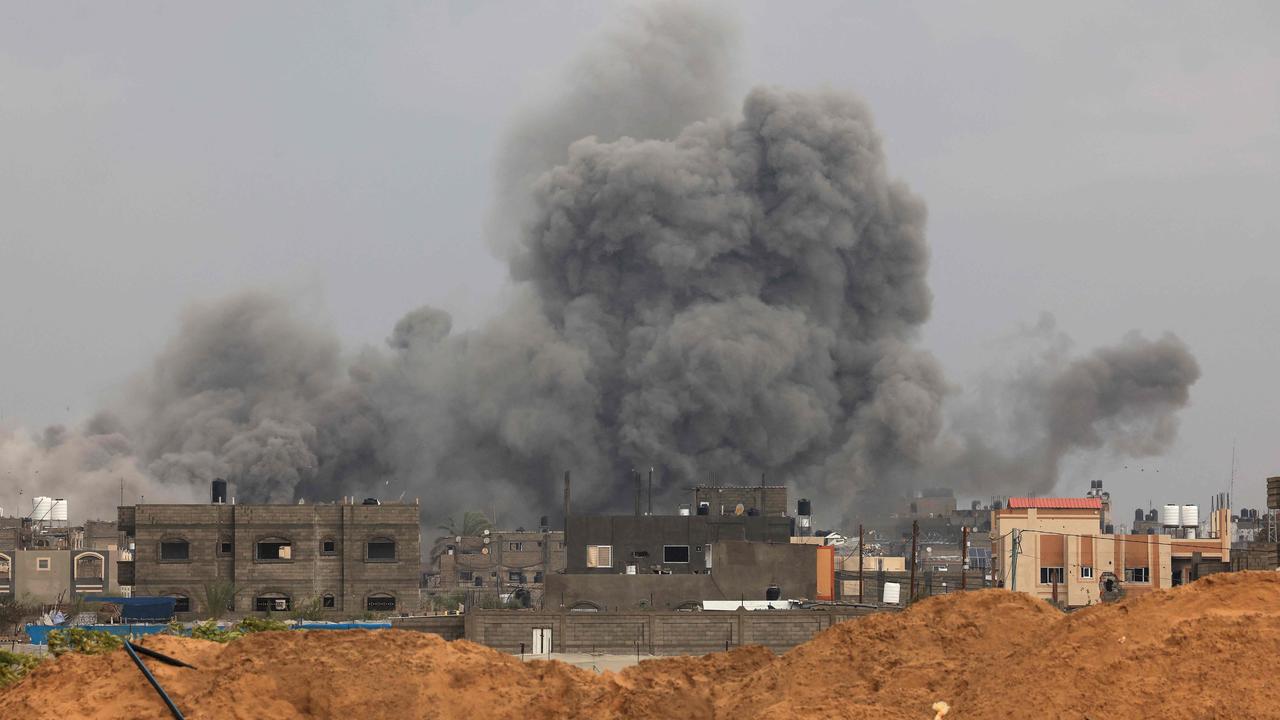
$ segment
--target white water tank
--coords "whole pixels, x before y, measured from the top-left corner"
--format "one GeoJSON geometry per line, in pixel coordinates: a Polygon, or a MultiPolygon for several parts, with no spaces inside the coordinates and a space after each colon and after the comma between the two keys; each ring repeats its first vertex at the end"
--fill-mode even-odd
{"type": "Polygon", "coordinates": [[[1196,539],[1197,529],[1194,527],[1187,527],[1185,530],[1185,539],[1196,539]]]}
{"type": "Polygon", "coordinates": [[[1199,522],[1198,505],[1190,504],[1181,505],[1180,516],[1180,525],[1184,527],[1194,528],[1198,528],[1199,522]]]}
{"type": "Polygon", "coordinates": [[[42,496],[38,496],[33,499],[33,509],[31,517],[34,523],[44,523],[51,520],[53,498],[42,496]]]}
{"type": "Polygon", "coordinates": [[[56,498],[52,500],[51,517],[55,524],[67,525],[68,520],[68,512],[67,501],[63,498],[56,498]]]}
{"type": "Polygon", "coordinates": [[[1178,505],[1174,504],[1165,504],[1162,508],[1160,516],[1162,525],[1166,527],[1175,527],[1180,525],[1180,510],[1178,505]]]}

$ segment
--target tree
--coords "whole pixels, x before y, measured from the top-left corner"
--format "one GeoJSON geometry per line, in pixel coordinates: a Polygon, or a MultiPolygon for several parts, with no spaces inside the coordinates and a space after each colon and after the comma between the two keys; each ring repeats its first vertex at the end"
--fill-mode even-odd
{"type": "Polygon", "coordinates": [[[480,536],[484,530],[492,529],[492,524],[483,513],[474,511],[465,511],[460,527],[451,517],[446,525],[439,526],[440,529],[444,530],[451,536],[480,536]]]}
{"type": "Polygon", "coordinates": [[[217,620],[223,617],[232,607],[237,590],[233,582],[222,579],[206,584],[204,588],[205,612],[210,619],[217,620]]]}
{"type": "Polygon", "coordinates": [[[0,597],[0,630],[4,630],[8,634],[16,634],[18,626],[28,619],[38,615],[38,608],[28,605],[11,596],[0,597]]]}

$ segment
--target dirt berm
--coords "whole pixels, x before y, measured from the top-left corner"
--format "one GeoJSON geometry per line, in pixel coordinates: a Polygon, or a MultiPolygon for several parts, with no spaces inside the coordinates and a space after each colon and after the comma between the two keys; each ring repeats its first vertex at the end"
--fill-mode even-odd
{"type": "MultiPolygon", "coordinates": [[[[149,638],[147,645],[199,666],[198,671],[148,663],[189,719],[430,718],[466,720],[564,718],[816,718],[831,719],[932,718],[935,701],[949,702],[948,720],[971,718],[1234,718],[1280,718],[1280,687],[1274,667],[1260,660],[1280,657],[1280,574],[1242,573],[1212,576],[1189,586],[1066,615],[1025,596],[994,589],[921,601],[907,613],[875,615],[838,625],[781,657],[755,646],[703,657],[650,660],[619,673],[597,674],[556,662],[525,662],[464,641],[446,642],[433,635],[402,631],[296,632],[259,633],[226,645],[166,636],[149,638]]],[[[123,651],[97,656],[68,655],[41,667],[0,695],[0,719],[168,718],[167,710],[123,651]]]]}

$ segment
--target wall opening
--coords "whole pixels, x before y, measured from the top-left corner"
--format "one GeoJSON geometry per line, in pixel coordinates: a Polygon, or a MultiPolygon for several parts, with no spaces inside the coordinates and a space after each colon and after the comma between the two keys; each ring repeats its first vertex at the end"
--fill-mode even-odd
{"type": "Polygon", "coordinates": [[[268,561],[288,561],[293,559],[292,548],[292,542],[283,538],[266,538],[256,543],[256,559],[268,561]]]}
{"type": "Polygon", "coordinates": [[[190,559],[190,544],[184,539],[176,539],[162,540],[160,544],[160,560],[175,561],[185,561],[190,559]]]}

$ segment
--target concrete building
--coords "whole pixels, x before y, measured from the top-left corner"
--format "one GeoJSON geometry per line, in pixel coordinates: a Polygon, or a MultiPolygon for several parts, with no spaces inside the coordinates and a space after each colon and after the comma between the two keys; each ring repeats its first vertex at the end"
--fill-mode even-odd
{"type": "Polygon", "coordinates": [[[0,597],[9,596],[29,603],[52,604],[95,595],[118,593],[118,584],[114,569],[115,551],[104,549],[48,549],[26,550],[0,549],[0,597]]]}
{"type": "Polygon", "coordinates": [[[565,565],[564,533],[544,527],[536,531],[487,531],[479,536],[452,536],[440,538],[433,544],[427,586],[431,593],[441,593],[486,591],[496,594],[512,593],[522,588],[528,592],[533,603],[540,603],[547,575],[564,571],[565,565]]]}
{"type": "Polygon", "coordinates": [[[120,584],[132,586],[133,595],[163,595],[177,597],[177,611],[202,613],[206,587],[230,582],[235,587],[234,611],[287,611],[302,603],[319,601],[323,609],[338,614],[417,609],[419,602],[420,550],[420,518],[417,504],[356,504],[349,499],[340,504],[291,505],[179,504],[123,506],[119,508],[119,529],[126,534],[133,549],[133,560],[119,563],[120,584]]]}
{"type": "MultiPolygon", "coordinates": [[[[1095,495],[1083,498],[1010,498],[1004,508],[992,511],[993,563],[995,580],[1004,587],[1071,607],[1087,605],[1117,597],[1123,593],[1134,594],[1189,582],[1205,574],[1230,569],[1230,533],[1197,539],[1178,538],[1162,534],[1124,535],[1102,533],[1103,499],[1095,495]]],[[[1219,509],[1212,520],[1212,527],[1229,527],[1230,517],[1228,509],[1219,509]]]]}

